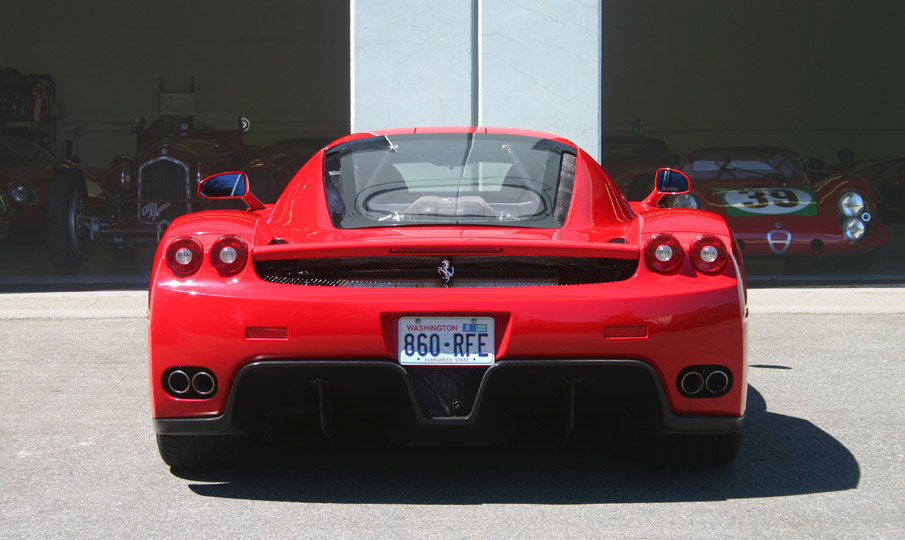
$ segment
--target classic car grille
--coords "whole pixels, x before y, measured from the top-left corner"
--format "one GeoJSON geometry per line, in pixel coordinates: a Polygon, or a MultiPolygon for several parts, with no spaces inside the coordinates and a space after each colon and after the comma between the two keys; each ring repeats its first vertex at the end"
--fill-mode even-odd
{"type": "Polygon", "coordinates": [[[415,398],[423,415],[427,418],[468,416],[472,411],[483,376],[487,368],[471,367],[467,368],[459,367],[450,368],[436,367],[427,367],[423,368],[406,368],[415,398]]]}
{"type": "Polygon", "coordinates": [[[439,287],[528,287],[573,285],[612,282],[628,279],[636,270],[639,260],[597,258],[540,256],[460,256],[453,257],[419,256],[375,257],[352,257],[263,261],[255,261],[255,271],[262,280],[275,283],[313,286],[344,287],[430,288],[439,287]],[[450,262],[454,272],[447,286],[441,278],[440,268],[445,258],[450,262]]]}
{"type": "Polygon", "coordinates": [[[176,217],[191,211],[191,204],[181,202],[191,200],[191,189],[188,166],[184,163],[168,157],[162,157],[145,163],[139,168],[138,189],[138,220],[145,223],[156,223],[162,221],[171,221],[176,217]]]}

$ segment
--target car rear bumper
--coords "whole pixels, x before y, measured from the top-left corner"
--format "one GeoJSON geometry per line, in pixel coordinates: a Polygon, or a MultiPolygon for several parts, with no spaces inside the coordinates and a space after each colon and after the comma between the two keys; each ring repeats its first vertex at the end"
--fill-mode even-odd
{"type": "Polygon", "coordinates": [[[352,423],[377,428],[396,443],[415,444],[434,442],[465,444],[499,443],[526,418],[532,427],[544,426],[568,437],[575,427],[586,425],[588,420],[608,418],[633,431],[649,433],[730,433],[740,431],[742,416],[721,415],[682,415],[671,412],[665,391],[655,370],[645,362],[623,359],[560,360],[556,359],[502,360],[489,367],[407,368],[391,361],[335,360],[260,360],[244,366],[235,377],[222,415],[193,418],[155,418],[156,433],[192,435],[236,433],[261,433],[279,417],[292,417],[320,431],[328,440],[352,423]]]}

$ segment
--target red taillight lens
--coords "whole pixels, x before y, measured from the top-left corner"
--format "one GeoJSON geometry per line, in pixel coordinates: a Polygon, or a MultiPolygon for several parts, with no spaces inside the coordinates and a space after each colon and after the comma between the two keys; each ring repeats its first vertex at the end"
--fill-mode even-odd
{"type": "Polygon", "coordinates": [[[694,266],[700,271],[706,273],[715,273],[720,271],[725,265],[728,259],[728,252],[726,246],[720,239],[715,236],[709,235],[704,235],[699,237],[692,243],[690,253],[691,259],[694,266]]]}
{"type": "Polygon", "coordinates": [[[663,273],[667,273],[676,269],[680,266],[684,256],[684,253],[677,239],[671,235],[667,234],[655,234],[648,241],[645,248],[645,258],[649,267],[656,271],[663,273]]]}
{"type": "Polygon", "coordinates": [[[247,246],[244,240],[236,236],[223,236],[217,240],[211,248],[210,257],[211,263],[220,275],[225,276],[230,276],[236,274],[244,268],[247,260],[247,246]]]}
{"type": "Polygon", "coordinates": [[[180,237],[173,241],[167,249],[166,254],[166,262],[171,271],[178,277],[186,277],[197,272],[201,265],[203,250],[201,244],[197,240],[187,237],[180,237]]]}

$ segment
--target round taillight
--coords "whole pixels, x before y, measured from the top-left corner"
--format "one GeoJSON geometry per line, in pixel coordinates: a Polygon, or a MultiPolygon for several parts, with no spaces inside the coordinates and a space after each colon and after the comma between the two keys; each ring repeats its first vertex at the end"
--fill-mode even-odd
{"type": "Polygon", "coordinates": [[[664,273],[670,272],[676,269],[680,266],[683,259],[684,253],[678,240],[670,234],[655,234],[648,241],[645,248],[645,258],[647,263],[653,270],[664,273]]]}
{"type": "Polygon", "coordinates": [[[697,238],[691,245],[690,254],[693,265],[700,271],[706,273],[715,273],[721,270],[725,265],[728,259],[728,251],[725,245],[718,237],[710,235],[704,235],[697,238]]]}
{"type": "Polygon", "coordinates": [[[202,256],[203,251],[200,243],[196,239],[185,237],[180,237],[173,241],[166,250],[166,262],[171,271],[178,277],[186,277],[195,273],[200,267],[203,259],[202,256]]]}
{"type": "Polygon", "coordinates": [[[247,246],[244,240],[236,236],[223,236],[217,240],[211,248],[210,257],[211,263],[220,275],[225,276],[229,276],[239,273],[244,267],[247,260],[247,246]]]}

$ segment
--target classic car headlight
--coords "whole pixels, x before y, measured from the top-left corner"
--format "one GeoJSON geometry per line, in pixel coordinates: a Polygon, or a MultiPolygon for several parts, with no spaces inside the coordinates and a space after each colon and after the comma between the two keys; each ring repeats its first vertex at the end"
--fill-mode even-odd
{"type": "Polygon", "coordinates": [[[852,217],[843,222],[843,234],[846,240],[852,242],[857,242],[864,238],[867,230],[867,226],[863,220],[857,217],[852,217]]]}
{"type": "Polygon", "coordinates": [[[8,187],[8,192],[11,199],[21,205],[31,206],[37,204],[38,200],[37,193],[32,190],[25,184],[18,182],[11,182],[8,187]]]}
{"type": "Polygon", "coordinates": [[[701,203],[698,197],[691,193],[684,193],[686,194],[675,195],[670,201],[669,206],[673,208],[686,208],[697,209],[701,207],[701,203]]]}
{"type": "Polygon", "coordinates": [[[866,208],[864,197],[859,193],[855,191],[847,191],[840,197],[838,205],[839,211],[844,217],[854,217],[860,215],[866,208]]]}

